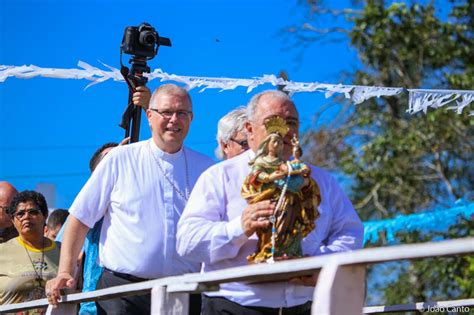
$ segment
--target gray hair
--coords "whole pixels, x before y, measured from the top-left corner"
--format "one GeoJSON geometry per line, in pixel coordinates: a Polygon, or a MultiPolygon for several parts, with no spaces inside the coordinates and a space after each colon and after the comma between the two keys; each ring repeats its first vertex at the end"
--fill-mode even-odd
{"type": "Polygon", "coordinates": [[[151,97],[149,105],[149,108],[155,108],[154,106],[159,95],[163,94],[167,94],[183,96],[187,97],[189,101],[192,111],[192,101],[190,96],[187,90],[184,88],[174,84],[166,84],[162,85],[154,91],[151,97]]]}
{"type": "Polygon", "coordinates": [[[244,130],[245,124],[247,120],[246,107],[238,107],[238,108],[228,113],[220,119],[218,123],[217,134],[216,138],[218,145],[215,151],[216,156],[220,159],[225,159],[225,154],[221,147],[220,142],[227,143],[236,133],[244,130]]]}
{"type": "Polygon", "coordinates": [[[275,98],[290,102],[294,104],[293,100],[285,93],[281,91],[277,90],[266,90],[264,91],[259,93],[253,96],[249,102],[246,109],[247,113],[248,120],[250,121],[254,121],[255,115],[256,110],[261,97],[265,95],[270,95],[274,98],[275,98]]]}

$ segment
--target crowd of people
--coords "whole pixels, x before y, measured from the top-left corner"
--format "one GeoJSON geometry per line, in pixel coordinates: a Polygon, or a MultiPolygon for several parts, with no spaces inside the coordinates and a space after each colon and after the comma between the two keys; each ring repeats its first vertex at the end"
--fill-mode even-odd
{"type": "MultiPolygon", "coordinates": [[[[216,156],[224,161],[216,163],[210,158],[185,146],[184,142],[193,119],[193,104],[188,91],[174,84],[165,84],[156,89],[152,95],[147,87],[138,87],[132,99],[145,110],[152,136],[147,140],[129,144],[127,138],[121,143],[107,143],[96,151],[90,161],[91,176],[79,193],[68,211],[60,209],[48,214],[46,202],[40,193],[32,191],[17,192],[11,184],[0,181],[0,304],[16,303],[46,297],[53,308],[59,304],[62,289],[89,291],[187,273],[204,272],[265,261],[269,254],[268,246],[260,241],[272,223],[270,218],[276,214],[283,219],[279,229],[292,232],[290,237],[280,234],[281,244],[297,243],[296,256],[314,256],[362,248],[363,226],[350,201],[332,176],[318,167],[302,165],[299,159],[301,153],[295,149],[299,128],[299,117],[295,104],[287,94],[276,90],[268,90],[253,96],[246,107],[236,108],[221,119],[218,124],[216,156]],[[282,179],[281,171],[291,156],[297,174],[305,174],[289,194],[283,210],[278,209],[274,198],[267,198],[271,185],[282,179]],[[268,120],[276,118],[286,131],[272,134],[268,128],[268,120]],[[299,194],[299,188],[307,190],[299,194]]],[[[190,314],[310,314],[314,287],[318,275],[280,282],[262,283],[225,283],[217,291],[191,295],[189,306],[190,314]]],[[[78,314],[150,314],[150,294],[82,303],[78,314]]],[[[42,314],[45,310],[31,310],[28,314],[42,314]]],[[[284,194],[281,188],[271,190],[284,194]]]]}

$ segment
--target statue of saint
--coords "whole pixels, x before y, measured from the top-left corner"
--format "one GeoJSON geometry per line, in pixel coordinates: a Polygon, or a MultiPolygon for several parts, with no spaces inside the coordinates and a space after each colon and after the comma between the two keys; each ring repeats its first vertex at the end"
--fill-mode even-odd
{"type": "Polygon", "coordinates": [[[298,139],[292,138],[294,160],[286,161],[282,160],[283,139],[289,130],[284,119],[280,117],[271,117],[264,122],[268,135],[259,145],[255,158],[248,163],[252,166],[250,174],[246,178],[242,187],[241,195],[251,204],[264,200],[273,200],[277,205],[273,218],[270,218],[273,223],[272,227],[258,230],[257,235],[259,239],[257,251],[247,258],[249,262],[254,263],[284,259],[302,257],[301,241],[315,228],[315,221],[319,214],[316,208],[321,201],[319,189],[315,181],[310,177],[311,169],[300,160],[301,152],[298,139]]]}

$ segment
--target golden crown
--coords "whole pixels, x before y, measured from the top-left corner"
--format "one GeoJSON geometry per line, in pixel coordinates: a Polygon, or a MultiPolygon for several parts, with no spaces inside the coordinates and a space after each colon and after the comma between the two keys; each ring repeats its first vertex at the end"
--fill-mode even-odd
{"type": "Polygon", "coordinates": [[[266,131],[268,132],[268,134],[274,133],[278,133],[281,137],[285,137],[289,130],[289,128],[286,123],[286,121],[282,118],[278,116],[272,116],[274,117],[267,118],[264,123],[266,131]]]}

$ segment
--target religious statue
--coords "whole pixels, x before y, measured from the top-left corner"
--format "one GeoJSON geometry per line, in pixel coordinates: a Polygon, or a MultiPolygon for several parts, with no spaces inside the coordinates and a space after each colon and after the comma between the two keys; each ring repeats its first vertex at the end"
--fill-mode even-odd
{"type": "Polygon", "coordinates": [[[283,140],[289,129],[284,119],[277,116],[265,120],[265,127],[268,135],[259,145],[255,158],[250,161],[251,171],[244,181],[241,194],[250,204],[265,200],[273,200],[276,204],[274,215],[270,217],[271,227],[257,230],[258,242],[258,247],[255,253],[246,258],[250,263],[271,262],[280,259],[303,257],[301,242],[315,227],[315,221],[319,215],[316,208],[321,200],[318,184],[310,177],[311,169],[300,160],[302,152],[297,137],[292,138],[294,160],[288,161],[282,159],[283,140]]]}

